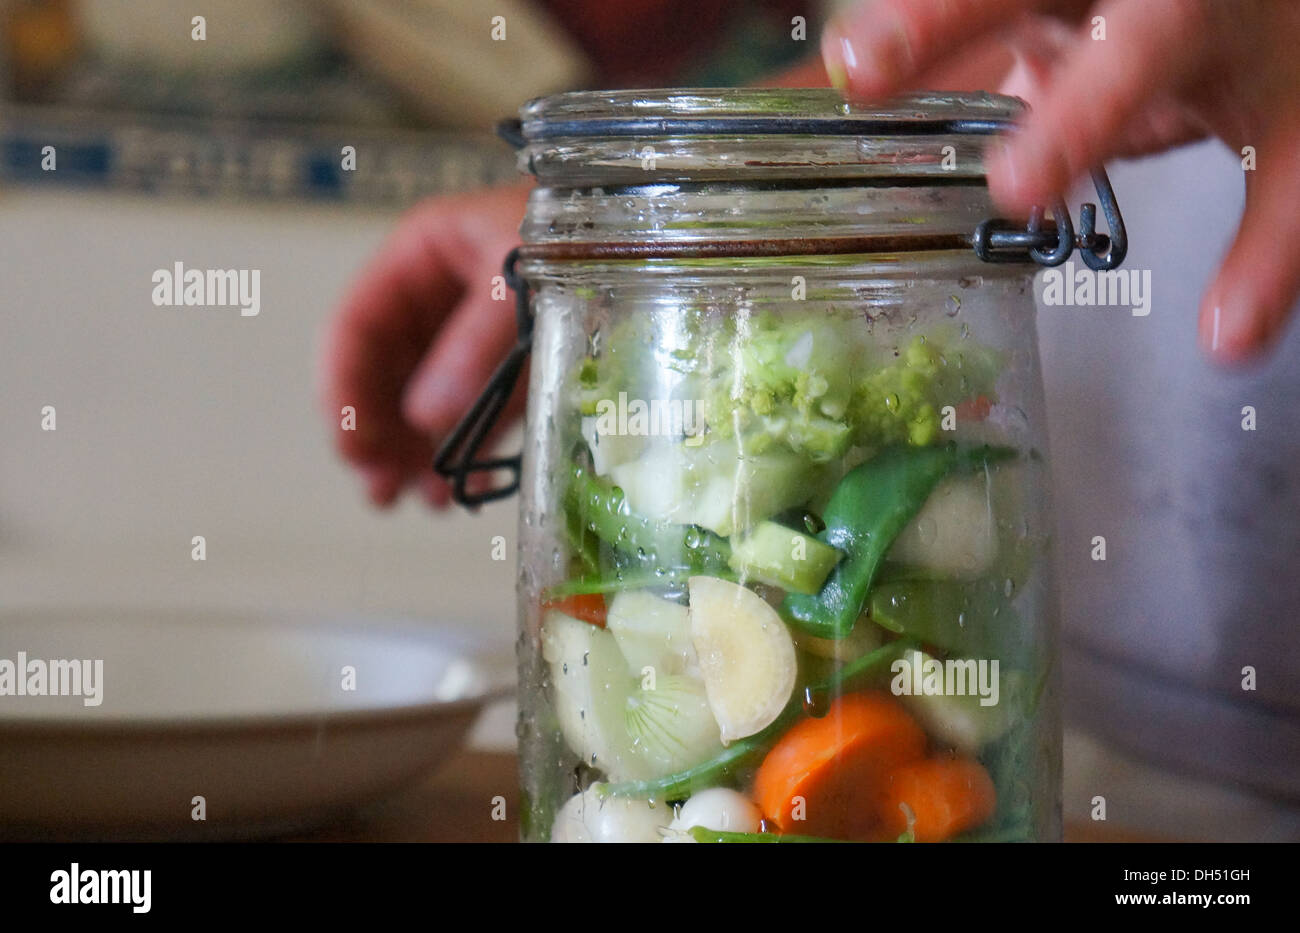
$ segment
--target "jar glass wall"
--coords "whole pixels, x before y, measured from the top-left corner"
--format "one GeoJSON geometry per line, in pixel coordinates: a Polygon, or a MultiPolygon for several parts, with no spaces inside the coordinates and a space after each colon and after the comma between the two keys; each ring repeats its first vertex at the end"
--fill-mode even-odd
{"type": "MultiPolygon", "coordinates": [[[[992,212],[982,185],[824,179],[716,177],[597,187],[585,167],[567,187],[553,177],[533,195],[523,241],[553,248],[526,252],[517,270],[528,286],[535,324],[521,487],[520,740],[525,839],[574,841],[749,840],[757,833],[870,841],[1059,839],[1059,728],[1055,690],[1055,598],[1050,574],[1046,447],[1030,285],[1033,265],[982,263],[969,248],[919,249],[902,234],[968,231],[992,212]],[[781,246],[811,240],[838,252],[793,254],[781,246]],[[655,247],[668,240],[695,245],[679,256],[655,247]],[[848,236],[882,245],[854,252],[848,236]]],[[[586,166],[572,140],[549,141],[573,164],[586,166]]],[[[636,152],[641,139],[594,143],[636,152]]],[[[913,133],[904,138],[909,153],[925,149],[913,133]]],[[[555,162],[533,146],[533,166],[555,162]]],[[[671,170],[689,175],[691,155],[671,170]]]]}

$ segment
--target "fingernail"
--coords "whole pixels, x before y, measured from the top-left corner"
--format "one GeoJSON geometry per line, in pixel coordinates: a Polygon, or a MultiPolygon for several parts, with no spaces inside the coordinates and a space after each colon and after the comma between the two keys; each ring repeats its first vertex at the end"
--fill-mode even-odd
{"type": "Polygon", "coordinates": [[[452,401],[450,397],[454,387],[452,382],[439,368],[426,371],[406,388],[403,400],[403,414],[407,421],[417,428],[428,431],[436,431],[447,427],[448,413],[452,401]]]}
{"type": "Polygon", "coordinates": [[[837,25],[832,24],[827,26],[823,33],[820,45],[824,64],[832,86],[842,93],[848,92],[848,61],[856,62],[856,53],[837,25]]]}
{"type": "Polygon", "coordinates": [[[1271,344],[1280,328],[1280,320],[1269,314],[1249,296],[1216,291],[1198,323],[1198,339],[1204,351],[1218,362],[1230,364],[1246,362],[1271,344]]]}
{"type": "Polygon", "coordinates": [[[986,162],[986,177],[995,196],[1000,200],[1014,201],[1018,198],[1021,175],[1019,158],[1011,145],[1000,141],[989,149],[986,162]]]}
{"type": "Polygon", "coordinates": [[[1017,216],[1026,216],[1035,205],[1051,203],[1052,195],[1044,181],[1044,170],[1045,158],[1040,147],[1030,138],[1023,138],[1006,141],[1000,151],[996,152],[987,170],[987,176],[993,196],[1005,210],[1017,216]]]}

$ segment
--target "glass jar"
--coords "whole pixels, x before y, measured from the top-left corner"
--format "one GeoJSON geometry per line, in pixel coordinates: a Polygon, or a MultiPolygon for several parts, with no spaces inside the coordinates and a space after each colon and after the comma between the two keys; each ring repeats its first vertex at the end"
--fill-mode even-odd
{"type": "Polygon", "coordinates": [[[1034,262],[1061,262],[1077,244],[1099,264],[1123,253],[1112,200],[1103,197],[1115,242],[1087,228],[1079,239],[1060,205],[1048,226],[1037,211],[1026,230],[993,219],[981,161],[986,143],[1016,117],[1018,101],[987,95],[917,96],[878,110],[851,109],[829,90],[578,92],[532,102],[521,111],[520,163],[539,177],[508,271],[520,295],[521,344],[438,460],[467,502],[511,492],[514,486],[470,497],[465,475],[518,464],[473,458],[531,343],[532,360],[521,472],[519,672],[523,839],[533,841],[752,841],[758,834],[874,841],[1051,840],[1060,838],[1060,743],[1045,430],[1031,286],[1034,262]]]}

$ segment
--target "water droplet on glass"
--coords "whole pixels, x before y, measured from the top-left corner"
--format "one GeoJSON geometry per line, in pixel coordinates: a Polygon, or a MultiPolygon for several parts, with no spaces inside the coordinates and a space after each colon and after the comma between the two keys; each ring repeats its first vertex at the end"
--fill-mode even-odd
{"type": "Polygon", "coordinates": [[[945,305],[945,314],[950,317],[954,317],[959,313],[961,305],[961,301],[958,296],[952,295],[947,298],[945,305]]]}
{"type": "Polygon", "coordinates": [[[1013,595],[1015,585],[1012,579],[1008,578],[1004,581],[1004,595],[1009,598],[1013,595]]]}
{"type": "Polygon", "coordinates": [[[810,686],[805,688],[802,706],[805,713],[814,718],[822,718],[827,714],[828,710],[826,703],[826,692],[810,686]]]}

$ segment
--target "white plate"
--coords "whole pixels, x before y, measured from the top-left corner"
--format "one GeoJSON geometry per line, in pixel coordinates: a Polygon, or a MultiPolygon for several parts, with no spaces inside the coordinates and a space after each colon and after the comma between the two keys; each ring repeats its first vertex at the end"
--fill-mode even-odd
{"type": "Polygon", "coordinates": [[[473,637],[466,629],[405,620],[362,618],[319,619],[232,612],[81,610],[0,612],[0,834],[7,838],[95,837],[184,838],[262,834],[303,828],[388,793],[424,774],[455,750],[485,702],[510,692],[514,674],[509,646],[473,637]],[[52,661],[102,662],[102,681],[80,684],[81,695],[16,695],[4,681],[6,660],[15,667],[24,654],[32,687],[33,660],[53,671],[52,661]],[[195,797],[203,797],[207,820],[194,820],[195,797]],[[355,689],[348,689],[346,667],[355,672],[355,689]]]}

